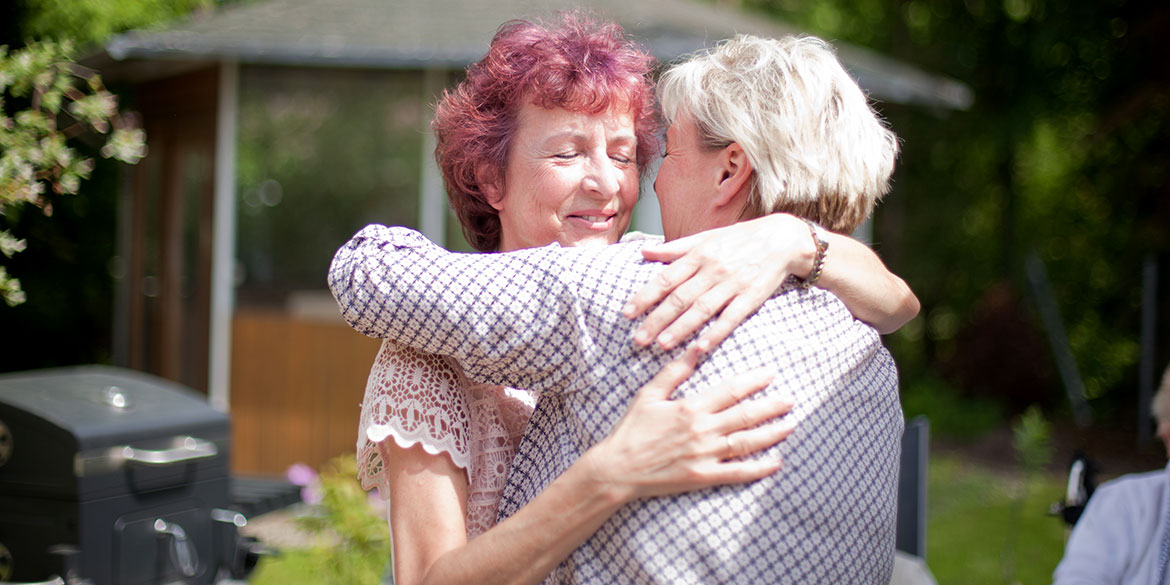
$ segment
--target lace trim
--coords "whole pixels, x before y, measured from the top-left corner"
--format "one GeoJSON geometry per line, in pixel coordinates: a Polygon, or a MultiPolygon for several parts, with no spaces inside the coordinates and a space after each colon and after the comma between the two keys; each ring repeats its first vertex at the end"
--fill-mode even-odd
{"type": "Polygon", "coordinates": [[[470,425],[464,387],[466,380],[449,359],[425,354],[386,339],[376,357],[367,382],[360,418],[357,445],[358,477],[364,489],[378,488],[382,498],[387,498],[389,493],[384,473],[384,462],[376,445],[391,436],[400,447],[407,448],[420,443],[430,455],[447,454],[457,466],[466,470],[471,465],[467,433],[470,425]]]}
{"type": "Polygon", "coordinates": [[[514,456],[535,404],[535,397],[531,392],[469,382],[455,363],[447,358],[424,354],[387,340],[383,344],[371,369],[362,410],[357,447],[358,475],[364,489],[378,488],[381,498],[389,498],[389,487],[385,472],[386,438],[392,438],[402,449],[420,445],[431,455],[446,454],[468,474],[467,531],[469,539],[481,534],[495,524],[497,507],[514,456]]]}

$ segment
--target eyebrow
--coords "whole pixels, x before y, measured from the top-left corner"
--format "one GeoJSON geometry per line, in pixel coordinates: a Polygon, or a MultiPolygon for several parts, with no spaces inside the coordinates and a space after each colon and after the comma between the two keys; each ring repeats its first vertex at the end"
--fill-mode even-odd
{"type": "Polygon", "coordinates": [[[636,143],[637,139],[636,135],[632,133],[627,133],[623,132],[616,135],[612,138],[611,142],[627,142],[636,143]]]}

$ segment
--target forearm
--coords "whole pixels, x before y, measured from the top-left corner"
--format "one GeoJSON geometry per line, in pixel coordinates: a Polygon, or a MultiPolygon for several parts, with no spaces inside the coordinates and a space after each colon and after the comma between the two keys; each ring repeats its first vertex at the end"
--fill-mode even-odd
{"type": "MultiPolygon", "coordinates": [[[[856,318],[870,324],[883,334],[893,333],[918,314],[920,307],[918,299],[902,279],[888,270],[877,254],[867,246],[849,237],[823,230],[823,236],[829,244],[828,253],[821,276],[817,284],[840,298],[856,318]]],[[[796,273],[802,278],[808,275],[796,273]]]]}
{"type": "Polygon", "coordinates": [[[515,585],[539,583],[553,571],[569,554],[583,543],[626,502],[626,496],[619,490],[594,480],[597,474],[590,472],[592,455],[587,453],[537,496],[513,515],[463,546],[448,552],[435,561],[425,577],[424,585],[460,585],[473,582],[488,585],[515,585]]]}
{"type": "Polygon", "coordinates": [[[391,339],[423,352],[454,357],[473,378],[498,384],[544,391],[552,385],[566,383],[565,375],[553,372],[566,360],[534,351],[540,345],[560,340],[559,348],[574,349],[581,333],[561,323],[578,324],[573,309],[575,305],[551,260],[536,266],[520,255],[448,253],[410,229],[368,225],[337,251],[329,270],[329,286],[348,325],[367,336],[391,339]],[[523,335],[517,335],[517,323],[523,323],[523,335]]]}

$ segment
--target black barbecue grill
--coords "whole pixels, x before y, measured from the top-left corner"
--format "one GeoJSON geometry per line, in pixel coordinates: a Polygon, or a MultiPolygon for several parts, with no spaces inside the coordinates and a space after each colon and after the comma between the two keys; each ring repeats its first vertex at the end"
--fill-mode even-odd
{"type": "Polygon", "coordinates": [[[254,542],[237,534],[247,518],[233,508],[229,472],[229,416],[210,407],[203,396],[169,381],[133,371],[96,366],[0,375],[0,582],[61,582],[100,585],[139,585],[169,583],[207,584],[226,577],[241,578],[255,561],[254,542]]]}

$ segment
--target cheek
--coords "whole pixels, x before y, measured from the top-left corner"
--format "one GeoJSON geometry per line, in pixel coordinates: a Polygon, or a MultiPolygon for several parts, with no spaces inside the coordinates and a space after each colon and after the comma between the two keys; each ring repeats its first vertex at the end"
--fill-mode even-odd
{"type": "Polygon", "coordinates": [[[661,201],[663,191],[668,188],[673,171],[673,163],[668,159],[664,159],[660,165],[655,180],[654,185],[657,196],[661,201]]]}
{"type": "Polygon", "coordinates": [[[534,205],[544,211],[559,209],[572,199],[574,192],[571,178],[565,172],[554,170],[543,170],[533,176],[529,186],[534,205]]]}
{"type": "Polygon", "coordinates": [[[635,167],[634,169],[626,171],[621,180],[620,195],[624,207],[628,208],[633,206],[636,202],[638,197],[640,184],[639,176],[635,167]]]}

